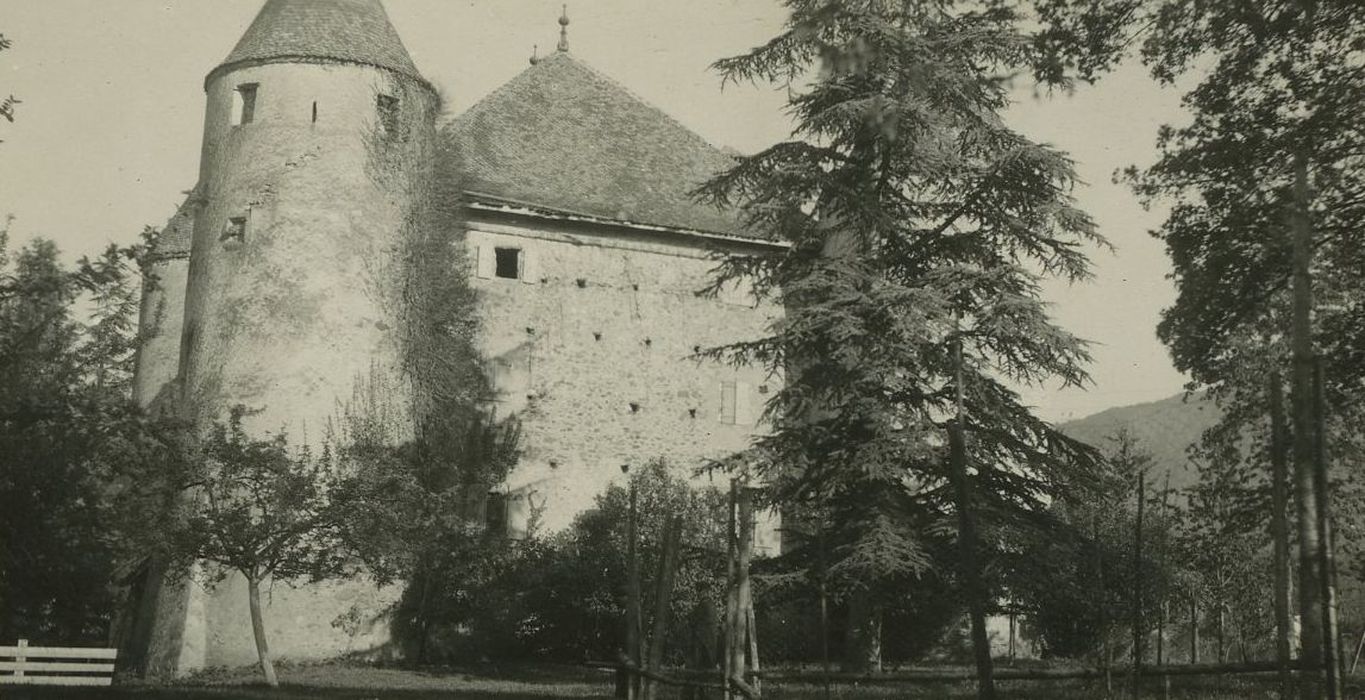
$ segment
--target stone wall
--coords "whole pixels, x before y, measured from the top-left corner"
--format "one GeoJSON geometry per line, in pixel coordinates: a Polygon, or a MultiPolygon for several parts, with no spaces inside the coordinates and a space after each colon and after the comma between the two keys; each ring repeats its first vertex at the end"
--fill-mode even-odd
{"type": "MultiPolygon", "coordinates": [[[[408,406],[400,377],[401,273],[418,164],[432,155],[437,97],[424,85],[369,66],[317,63],[251,65],[216,76],[207,85],[206,120],[182,333],[178,344],[182,410],[202,428],[221,419],[237,404],[254,411],[243,424],[254,435],[286,431],[293,445],[318,444],[359,384],[380,376],[399,391],[390,399],[400,411],[408,406]],[[387,136],[379,127],[379,94],[398,98],[400,127],[387,136]],[[251,123],[234,124],[240,85],[257,85],[251,123]],[[237,218],[242,236],[231,235],[237,218]]],[[[371,581],[291,587],[283,583],[267,584],[263,600],[272,653],[283,659],[319,659],[383,646],[389,637],[379,613],[398,596],[398,588],[377,589],[371,581]],[[349,630],[332,623],[355,609],[360,626],[349,630]]],[[[248,664],[256,661],[243,578],[236,574],[207,592],[197,583],[166,587],[159,602],[150,662],[153,668],[181,674],[205,666],[248,664]]]]}
{"type": "MultiPolygon", "coordinates": [[[[767,398],[776,390],[779,379],[758,368],[736,368],[690,358],[696,350],[764,336],[777,311],[772,306],[756,306],[749,294],[728,293],[719,298],[700,298],[696,292],[708,284],[715,264],[707,248],[715,242],[675,233],[558,222],[530,217],[476,216],[465,240],[480,297],[483,348],[492,360],[501,412],[516,412],[524,419],[523,459],[508,481],[512,530],[523,526],[531,508],[541,508],[544,528],[564,528],[610,484],[622,481],[621,465],[640,465],[661,456],[683,473],[748,446],[767,398]],[[490,259],[499,247],[522,250],[522,279],[500,279],[490,259]]],[[[724,489],[726,477],[717,475],[713,483],[724,489]]],[[[756,250],[755,244],[735,244],[740,249],[756,250]]],[[[771,531],[760,545],[771,546],[771,531]]]]}

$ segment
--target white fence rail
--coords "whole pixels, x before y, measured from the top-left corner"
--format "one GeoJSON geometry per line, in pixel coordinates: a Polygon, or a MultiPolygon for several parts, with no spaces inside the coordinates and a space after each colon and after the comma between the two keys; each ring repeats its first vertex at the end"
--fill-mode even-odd
{"type": "Polygon", "coordinates": [[[0,685],[8,684],[78,686],[111,686],[117,654],[117,649],[94,648],[31,647],[26,640],[19,640],[17,646],[0,646],[0,685]]]}

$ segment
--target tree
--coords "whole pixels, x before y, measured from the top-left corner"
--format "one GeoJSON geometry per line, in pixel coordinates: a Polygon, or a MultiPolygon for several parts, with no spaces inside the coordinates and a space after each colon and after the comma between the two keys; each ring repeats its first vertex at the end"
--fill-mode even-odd
{"type": "Polygon", "coordinates": [[[166,480],[177,508],[163,525],[142,530],[147,546],[166,553],[169,571],[187,574],[198,564],[207,582],[214,585],[235,572],[246,579],[252,628],[262,671],[268,685],[278,685],[266,638],[259,588],[264,581],[322,580],[349,576],[357,570],[337,524],[344,505],[333,500],[328,482],[335,478],[326,460],[314,455],[306,448],[291,448],[284,434],[255,440],[244,432],[241,422],[246,410],[233,408],[226,424],[217,424],[187,446],[179,478],[166,480]]]}
{"type": "Polygon", "coordinates": [[[56,245],[38,238],[13,255],[7,245],[7,226],[0,229],[0,530],[6,534],[0,541],[0,637],[46,639],[52,643],[106,644],[114,601],[110,586],[130,551],[118,537],[117,516],[110,503],[110,492],[123,486],[111,477],[115,464],[160,465],[172,457],[172,426],[145,416],[128,398],[125,368],[131,354],[134,307],[117,301],[135,296],[136,260],[143,248],[110,248],[95,259],[83,258],[74,266],[62,265],[56,245]],[[88,317],[81,316],[92,300],[102,300],[88,317]]]}
{"type": "MultiPolygon", "coordinates": [[[[21,101],[16,98],[11,94],[0,100],[0,117],[11,123],[15,121],[15,108],[21,101]]],[[[0,52],[11,48],[13,44],[11,40],[0,34],[0,52]]]]}
{"type": "Polygon", "coordinates": [[[869,620],[893,593],[885,583],[901,575],[953,575],[957,562],[932,556],[936,540],[956,530],[955,509],[969,506],[981,523],[980,553],[988,554],[1004,528],[1038,526],[1048,497],[1083,477],[1095,452],[1059,433],[1026,409],[1010,386],[1056,379],[1075,386],[1086,383],[1084,343],[1051,323],[1037,288],[1041,275],[1081,280],[1089,273],[1083,245],[1104,243],[1088,217],[1071,205],[1072,166],[1064,155],[1013,132],[997,116],[1008,104],[1006,73],[1030,61],[1030,44],[1014,11],[992,4],[941,2],[855,3],[790,0],[791,14],[783,33],[751,52],[715,63],[726,81],[762,81],[790,86],[794,137],[747,158],[700,189],[703,199],[742,211],[750,232],[791,245],[773,253],[722,260],[712,292],[740,277],[751,279],[756,294],[783,305],[787,314],[767,338],[709,350],[706,356],[739,364],[759,364],[786,377],[766,408],[774,430],[729,464],[746,464],[767,487],[767,498],[797,516],[807,509],[823,531],[832,591],[864,601],[869,620]],[[959,388],[964,395],[963,426],[971,499],[963,504],[948,487],[947,430],[959,388]]]}
{"type": "MultiPolygon", "coordinates": [[[[1138,192],[1147,199],[1173,202],[1172,212],[1156,234],[1166,242],[1173,261],[1179,296],[1158,327],[1176,362],[1223,403],[1241,408],[1227,413],[1230,430],[1267,414],[1245,409],[1264,402],[1264,376],[1253,369],[1268,362],[1278,368],[1292,357],[1292,431],[1300,558],[1300,608],[1304,657],[1321,664],[1330,633],[1324,629],[1320,523],[1329,522],[1326,493],[1314,485],[1319,470],[1312,376],[1315,355],[1325,364],[1326,406],[1334,418],[1359,415],[1362,343],[1358,329],[1361,320],[1361,214],[1365,212],[1365,174],[1358,106],[1365,95],[1365,82],[1356,59],[1365,33],[1365,6],[1344,0],[1273,0],[1262,3],[1205,3],[1188,0],[1100,3],[1083,0],[1051,0],[1040,4],[1050,30],[1041,37],[1054,73],[1074,69],[1089,79],[1121,60],[1129,43],[1137,43],[1153,75],[1168,83],[1185,74],[1199,75],[1199,83],[1185,98],[1194,120],[1183,128],[1163,128],[1158,143],[1163,155],[1153,168],[1130,174],[1138,192]]],[[[1342,433],[1332,433],[1332,444],[1343,441],[1342,433]]]]}

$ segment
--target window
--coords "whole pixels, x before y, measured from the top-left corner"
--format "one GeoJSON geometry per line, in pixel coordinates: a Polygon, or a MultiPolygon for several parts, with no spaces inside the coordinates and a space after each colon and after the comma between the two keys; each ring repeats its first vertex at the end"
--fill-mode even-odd
{"type": "Polygon", "coordinates": [[[719,420],[722,424],[733,425],[752,425],[754,421],[754,415],[752,397],[752,386],[744,382],[733,381],[721,382],[721,403],[719,413],[719,420]]]}
{"type": "Polygon", "coordinates": [[[489,534],[500,537],[506,536],[508,527],[508,500],[506,494],[497,491],[488,493],[485,508],[485,525],[489,534]]]}
{"type": "Polygon", "coordinates": [[[244,242],[246,230],[247,219],[243,216],[229,218],[223,232],[220,237],[220,241],[225,242],[234,242],[239,243],[244,242]]]}
{"type": "Polygon", "coordinates": [[[522,251],[517,248],[507,248],[497,247],[495,251],[495,277],[509,279],[519,279],[521,275],[521,263],[522,251]]]}
{"type": "Polygon", "coordinates": [[[248,124],[253,122],[259,84],[255,83],[246,83],[238,86],[233,94],[233,126],[248,124]]]}
{"type": "Polygon", "coordinates": [[[400,138],[400,106],[398,98],[390,95],[379,94],[377,98],[377,108],[378,124],[381,131],[387,138],[400,138]]]}

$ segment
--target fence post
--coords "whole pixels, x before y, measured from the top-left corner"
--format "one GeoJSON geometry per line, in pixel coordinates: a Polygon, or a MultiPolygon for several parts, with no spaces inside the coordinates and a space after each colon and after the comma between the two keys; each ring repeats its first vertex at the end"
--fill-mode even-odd
{"type": "Polygon", "coordinates": [[[24,669],[25,661],[25,651],[28,645],[27,639],[19,639],[17,645],[15,678],[25,678],[25,673],[24,669]]]}

